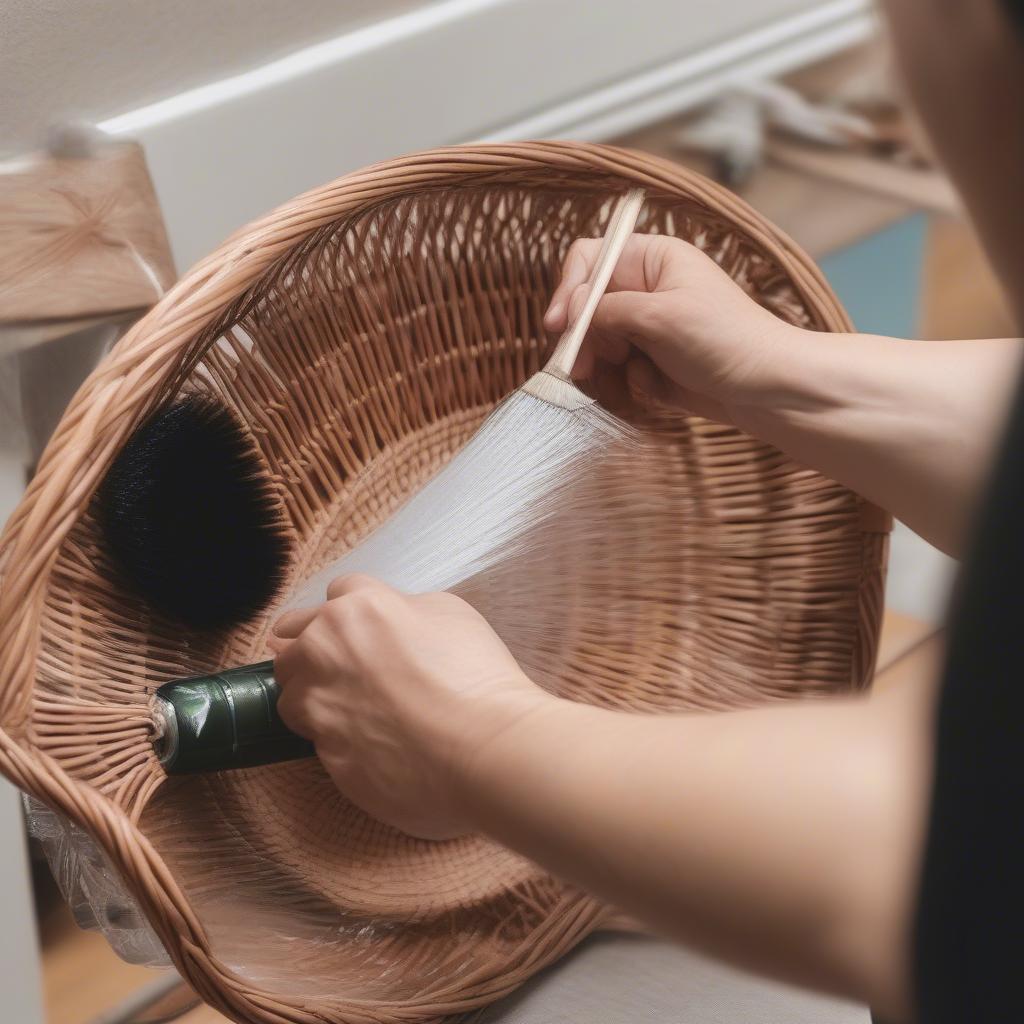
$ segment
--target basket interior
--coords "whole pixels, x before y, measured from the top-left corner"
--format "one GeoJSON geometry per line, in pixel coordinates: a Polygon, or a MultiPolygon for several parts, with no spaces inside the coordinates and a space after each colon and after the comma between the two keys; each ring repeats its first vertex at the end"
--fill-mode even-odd
{"type": "MultiPolygon", "coordinates": [[[[276,991],[302,997],[400,1001],[451,990],[496,993],[501,964],[543,958],[539,934],[551,935],[557,908],[583,905],[582,898],[507,851],[475,836],[438,845],[411,839],[367,818],[336,792],[316,760],[172,781],[163,779],[148,749],[147,708],[150,692],[167,679],[261,659],[272,612],[226,636],[186,637],[122,590],[99,545],[86,509],[59,552],[45,612],[33,727],[35,742],[134,816],[192,903],[218,957],[244,977],[276,991]],[[119,727],[93,757],[47,725],[46,707],[68,703],[118,711],[119,727]]],[[[248,427],[281,494],[297,543],[293,577],[297,581],[356,545],[454,454],[498,401],[540,367],[549,343],[540,324],[562,260],[574,238],[601,234],[611,206],[609,188],[552,183],[545,187],[476,186],[395,199],[315,232],[229,308],[189,351],[174,392],[209,390],[229,404],[248,427]]],[[[714,709],[848,689],[864,680],[861,593],[866,544],[857,497],[732,428],[659,410],[637,421],[650,442],[642,459],[612,456],[602,464],[586,497],[607,527],[601,544],[582,543],[565,523],[543,559],[509,564],[484,588],[466,590],[539,680],[573,699],[642,710],[714,709]],[[532,626],[540,602],[557,611],[542,634],[532,626]]],[[[811,329],[822,325],[784,271],[744,234],[688,200],[654,196],[637,230],[678,235],[706,249],[755,298],[781,316],[811,329]]]]}

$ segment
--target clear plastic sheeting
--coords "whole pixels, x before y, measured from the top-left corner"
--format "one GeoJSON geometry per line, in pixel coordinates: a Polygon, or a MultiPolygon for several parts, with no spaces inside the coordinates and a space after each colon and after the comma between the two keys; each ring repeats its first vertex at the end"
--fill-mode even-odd
{"type": "Polygon", "coordinates": [[[326,600],[328,585],[338,576],[355,573],[372,575],[406,594],[450,590],[489,571],[513,554],[522,557],[525,537],[535,542],[537,533],[572,505],[582,482],[594,472],[596,461],[616,446],[639,445],[639,436],[594,403],[572,411],[552,404],[517,390],[492,413],[475,436],[447,465],[385,523],[352,552],[321,570],[299,587],[286,608],[312,607],[326,600]]]}
{"type": "Polygon", "coordinates": [[[91,837],[75,824],[26,794],[24,805],[30,835],[41,844],[59,889],[72,910],[76,922],[81,928],[100,931],[117,954],[129,963],[151,966],[169,966],[171,961],[138,905],[105,854],[91,837]]]}

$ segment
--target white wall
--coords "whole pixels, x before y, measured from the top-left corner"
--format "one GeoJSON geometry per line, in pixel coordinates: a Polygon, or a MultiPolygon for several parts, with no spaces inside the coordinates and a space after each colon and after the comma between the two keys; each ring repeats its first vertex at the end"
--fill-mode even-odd
{"type": "Polygon", "coordinates": [[[57,118],[98,120],[281,56],[316,41],[415,6],[425,6],[422,0],[147,0],[1,0],[0,5],[0,154],[20,151],[35,144],[41,128],[57,118]]]}
{"type": "Polygon", "coordinates": [[[126,90],[123,115],[103,121],[104,129],[137,137],[145,144],[179,268],[184,270],[242,224],[303,191],[372,162],[410,151],[473,140],[538,137],[607,138],[698,102],[739,76],[779,73],[863,39],[870,29],[869,0],[528,0],[436,0],[323,40],[285,57],[168,97],[165,101],[134,109],[126,90]]]}
{"type": "Polygon", "coordinates": [[[417,149],[484,138],[563,137],[605,138],[694,103],[735,75],[779,72],[848,44],[865,31],[865,0],[343,0],[0,0],[0,155],[29,149],[54,120],[89,119],[145,143],[179,267],[183,271],[238,227],[298,193],[368,163],[417,149]]]}

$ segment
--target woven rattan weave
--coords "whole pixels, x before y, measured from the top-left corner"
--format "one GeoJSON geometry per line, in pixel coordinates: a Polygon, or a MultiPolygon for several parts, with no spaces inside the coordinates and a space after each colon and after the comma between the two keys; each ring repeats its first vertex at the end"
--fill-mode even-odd
{"type": "MultiPolygon", "coordinates": [[[[634,184],[648,191],[639,231],[675,234],[703,247],[755,298],[782,318],[816,331],[848,330],[848,321],[820,274],[797,248],[739,200],[695,174],[643,154],[589,144],[527,143],[441,149],[374,166],[302,196],[234,236],[179,283],[92,374],[66,413],[0,547],[0,769],[16,784],[87,829],[122,874],[179,969],[207,1001],[237,1020],[269,1022],[415,1021],[472,1008],[504,994],[608,920],[601,905],[482,838],[432,844],[408,838],[364,817],[335,791],[315,760],[169,781],[152,755],[149,692],[170,678],[260,659],[270,614],[223,637],[190,639],[123,591],[97,542],[89,499],[124,437],[148,411],[187,390],[213,391],[234,409],[262,451],[296,537],[295,579],[344,552],[382,521],[463,443],[495,403],[540,367],[549,344],[540,322],[569,243],[602,232],[612,198],[634,184]]],[[[561,686],[573,698],[644,710],[723,708],[794,696],[857,690],[870,681],[879,627],[888,522],[862,499],[730,427],[653,411],[640,425],[653,441],[653,455],[631,464],[610,462],[596,499],[643,509],[593,553],[565,544],[564,565],[549,577],[563,587],[567,618],[561,686]]]]}

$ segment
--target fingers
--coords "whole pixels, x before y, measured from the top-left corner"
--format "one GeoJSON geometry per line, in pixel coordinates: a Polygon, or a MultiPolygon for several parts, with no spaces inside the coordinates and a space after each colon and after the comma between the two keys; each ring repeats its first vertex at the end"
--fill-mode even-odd
{"type": "MultiPolygon", "coordinates": [[[[277,620],[272,629],[268,644],[273,651],[278,652],[283,651],[289,642],[297,638],[317,616],[321,609],[321,605],[289,612],[277,620]]],[[[337,578],[330,583],[326,591],[327,600],[332,600],[364,590],[384,587],[382,583],[374,578],[363,574],[347,574],[337,578]]]]}
{"type": "Polygon", "coordinates": [[[726,423],[731,422],[723,405],[699,393],[679,386],[661,372],[653,361],[643,354],[636,354],[630,358],[626,368],[626,376],[629,393],[640,398],[643,405],[654,403],[673,407],[716,422],[726,423]]]}
{"type": "Polygon", "coordinates": [[[580,317],[587,300],[590,288],[588,283],[585,282],[576,286],[573,290],[568,300],[567,313],[567,324],[573,324],[580,317]]]}
{"type": "Polygon", "coordinates": [[[387,586],[377,579],[366,574],[356,573],[350,573],[336,578],[329,585],[327,589],[327,599],[331,600],[364,590],[379,588],[387,586]]]}
{"type": "Polygon", "coordinates": [[[569,322],[569,300],[575,290],[587,281],[600,250],[601,241],[597,239],[580,239],[572,244],[563,265],[561,280],[553,295],[544,319],[544,325],[547,330],[554,332],[562,332],[569,322]]]}
{"type": "Polygon", "coordinates": [[[295,642],[295,638],[282,638],[271,632],[267,638],[266,643],[268,648],[275,658],[284,652],[289,646],[295,642]]]}
{"type": "Polygon", "coordinates": [[[282,652],[275,657],[275,678],[284,687],[292,678],[307,682],[335,675],[346,648],[342,638],[337,635],[321,609],[299,638],[287,641],[282,652]]]}
{"type": "Polygon", "coordinates": [[[317,731],[309,700],[310,681],[319,679],[324,667],[317,655],[317,649],[307,644],[292,641],[274,660],[274,677],[280,688],[277,704],[277,711],[285,725],[294,732],[308,739],[315,739],[317,731]]]}
{"type": "Polygon", "coordinates": [[[275,641],[296,639],[315,617],[319,611],[319,605],[309,608],[296,610],[287,613],[277,620],[272,629],[271,645],[275,641]]]}
{"type": "MultiPolygon", "coordinates": [[[[588,283],[602,246],[602,239],[579,239],[571,246],[563,267],[562,276],[544,318],[545,329],[554,333],[563,331],[572,320],[570,312],[570,301],[575,291],[588,283]]],[[[649,252],[664,248],[668,240],[659,236],[634,234],[627,240],[609,282],[607,291],[651,291],[656,285],[646,266],[649,252]]]]}
{"type": "MultiPolygon", "coordinates": [[[[654,317],[645,309],[650,302],[647,293],[624,291],[605,294],[598,305],[591,326],[572,371],[573,379],[592,379],[597,363],[619,366],[624,365],[636,348],[643,350],[650,348],[652,339],[642,329],[649,325],[652,329],[656,326],[654,317]]],[[[570,305],[570,319],[575,311],[575,304],[585,302],[585,289],[580,289],[572,298],[570,305]]]]}

